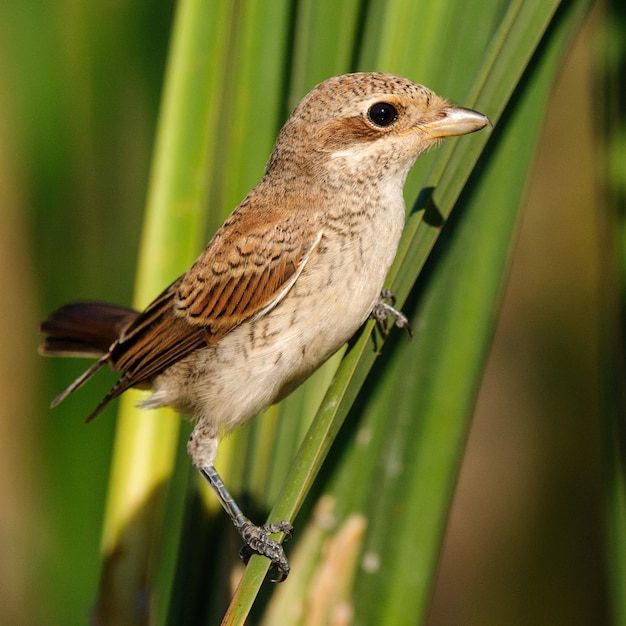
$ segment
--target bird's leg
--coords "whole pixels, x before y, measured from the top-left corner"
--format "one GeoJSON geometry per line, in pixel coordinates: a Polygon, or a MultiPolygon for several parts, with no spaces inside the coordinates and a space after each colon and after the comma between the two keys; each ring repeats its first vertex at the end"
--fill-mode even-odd
{"type": "Polygon", "coordinates": [[[400,328],[404,328],[410,339],[412,336],[412,331],[408,320],[406,316],[392,306],[395,302],[395,297],[389,289],[383,289],[370,314],[370,316],[378,322],[385,333],[387,329],[387,316],[391,317],[394,321],[395,325],[400,328]]]}
{"type": "Polygon", "coordinates": [[[278,541],[270,538],[269,534],[282,532],[288,536],[292,534],[293,527],[291,523],[286,521],[281,521],[261,526],[254,525],[243,513],[227,489],[213,465],[200,468],[200,472],[209,483],[245,543],[240,552],[240,556],[246,564],[253,552],[267,557],[279,571],[279,578],[274,582],[282,582],[289,575],[290,567],[282,546],[278,541]]]}

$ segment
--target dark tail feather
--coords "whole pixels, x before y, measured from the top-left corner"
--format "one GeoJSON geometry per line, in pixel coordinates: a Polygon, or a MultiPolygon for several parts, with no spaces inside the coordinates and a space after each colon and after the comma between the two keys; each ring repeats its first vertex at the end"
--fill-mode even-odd
{"type": "MultiPolygon", "coordinates": [[[[132,309],[94,301],[82,301],[63,306],[51,314],[39,327],[46,336],[39,352],[45,355],[91,357],[100,358],[52,401],[51,406],[55,407],[70,394],[81,386],[109,362],[109,350],[123,331],[139,314],[132,309]]],[[[123,376],[86,420],[90,421],[102,411],[107,404],[129,386],[123,376]]]]}
{"type": "Polygon", "coordinates": [[[55,407],[64,400],[67,396],[80,387],[105,365],[107,361],[105,356],[104,356],[96,362],[64,390],[53,399],[51,403],[51,407],[55,407]]]}
{"type": "MultiPolygon", "coordinates": [[[[53,399],[50,406],[53,408],[63,401],[66,397],[79,388],[104,366],[107,362],[107,355],[104,355],[64,390],[53,399]]],[[[96,408],[86,419],[86,423],[91,421],[105,408],[108,403],[117,397],[130,386],[123,376],[110,391],[106,395],[96,408]]]]}
{"type": "Polygon", "coordinates": [[[40,352],[45,355],[95,357],[100,357],[108,353],[111,346],[121,333],[139,314],[132,309],[94,301],[82,301],[65,305],[54,312],[40,325],[40,329],[46,336],[44,342],[40,347],[40,352]]]}
{"type": "Polygon", "coordinates": [[[85,424],[90,422],[101,413],[103,409],[107,406],[109,402],[118,397],[129,386],[123,386],[122,382],[124,381],[123,376],[114,387],[109,391],[98,405],[90,414],[86,419],[85,424]]]}

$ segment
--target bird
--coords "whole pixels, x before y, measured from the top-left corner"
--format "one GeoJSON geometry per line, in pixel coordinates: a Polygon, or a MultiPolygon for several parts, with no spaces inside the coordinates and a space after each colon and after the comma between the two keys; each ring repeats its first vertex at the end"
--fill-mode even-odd
{"type": "Polygon", "coordinates": [[[407,318],[393,307],[392,295],[382,287],[398,247],[405,220],[404,183],[418,156],[447,137],[469,134],[491,124],[486,116],[476,111],[453,104],[421,85],[394,74],[361,72],[332,77],[318,84],[300,101],[280,131],[261,180],[232,212],[188,271],[172,283],[143,311],[97,301],[78,301],[60,307],[39,325],[45,336],[40,351],[45,355],[95,357],[97,361],[52,401],[54,407],[108,364],[120,377],[86,421],[93,419],[109,402],[131,387],[150,389],[151,395],[139,404],[145,408],[170,407],[191,418],[195,425],[186,445],[191,461],[213,490],[243,540],[242,554],[245,561],[254,552],[268,557],[283,581],[291,571],[281,543],[269,535],[276,533],[292,534],[292,524],[285,520],[258,526],[243,514],[214,467],[220,438],[292,392],[357,332],[370,316],[383,323],[389,316],[399,326],[409,329],[407,318]]]}

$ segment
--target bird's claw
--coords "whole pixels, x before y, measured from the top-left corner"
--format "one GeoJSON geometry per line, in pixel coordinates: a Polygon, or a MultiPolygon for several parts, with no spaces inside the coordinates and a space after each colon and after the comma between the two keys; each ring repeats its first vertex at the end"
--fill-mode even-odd
{"type": "Polygon", "coordinates": [[[281,582],[286,579],[290,571],[290,567],[281,544],[268,535],[275,533],[284,533],[286,539],[292,537],[293,527],[290,522],[283,521],[257,526],[248,520],[237,528],[244,542],[240,552],[240,557],[246,565],[254,553],[267,557],[278,571],[278,578],[272,582],[281,582]]]}
{"type": "Polygon", "coordinates": [[[383,332],[387,332],[387,320],[388,316],[392,318],[396,326],[400,328],[404,328],[409,338],[412,338],[412,330],[408,319],[403,313],[392,306],[395,302],[395,297],[391,291],[387,289],[383,289],[370,315],[373,318],[380,324],[383,332]]]}

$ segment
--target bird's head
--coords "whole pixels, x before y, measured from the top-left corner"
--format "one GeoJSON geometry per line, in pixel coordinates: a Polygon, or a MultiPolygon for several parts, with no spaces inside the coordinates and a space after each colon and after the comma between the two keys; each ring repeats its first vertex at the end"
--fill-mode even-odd
{"type": "Polygon", "coordinates": [[[381,73],[354,73],[331,78],[319,84],[300,102],[281,131],[268,167],[285,167],[285,161],[291,161],[290,165],[325,174],[334,173],[358,176],[372,171],[397,177],[400,185],[419,155],[445,137],[467,134],[478,130],[490,123],[487,117],[473,110],[453,105],[425,87],[393,74],[381,73]]]}

